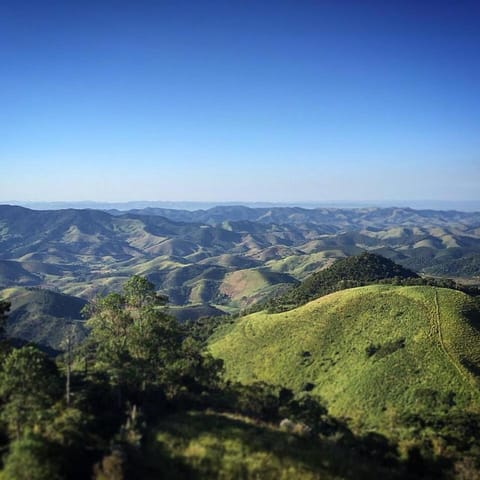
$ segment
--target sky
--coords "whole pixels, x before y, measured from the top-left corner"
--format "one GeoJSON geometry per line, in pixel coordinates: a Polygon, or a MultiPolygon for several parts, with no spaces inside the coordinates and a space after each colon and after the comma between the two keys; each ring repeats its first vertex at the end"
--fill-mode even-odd
{"type": "Polygon", "coordinates": [[[0,201],[189,201],[296,202],[428,200],[451,201],[480,201],[480,2],[476,1],[362,1],[332,0],[142,1],[19,1],[2,0],[0,10],[0,201]]]}

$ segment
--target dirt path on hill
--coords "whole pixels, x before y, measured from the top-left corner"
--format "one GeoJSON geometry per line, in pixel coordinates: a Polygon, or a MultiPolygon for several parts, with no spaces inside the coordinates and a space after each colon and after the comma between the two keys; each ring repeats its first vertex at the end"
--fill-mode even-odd
{"type": "Polygon", "coordinates": [[[436,287],[434,287],[434,295],[435,311],[434,320],[439,342],[442,350],[448,358],[453,366],[454,366],[461,376],[474,392],[478,396],[479,392],[477,388],[472,382],[472,380],[470,377],[465,371],[462,365],[457,360],[450,352],[447,348],[444,341],[441,324],[440,311],[440,307],[438,297],[438,292],[436,287]]]}

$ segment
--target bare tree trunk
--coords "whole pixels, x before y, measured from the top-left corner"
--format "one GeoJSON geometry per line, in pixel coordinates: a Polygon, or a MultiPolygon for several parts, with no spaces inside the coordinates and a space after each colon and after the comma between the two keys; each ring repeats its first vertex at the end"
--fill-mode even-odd
{"type": "Polygon", "coordinates": [[[69,408],[71,400],[71,379],[72,357],[72,347],[74,331],[74,326],[75,325],[71,324],[68,330],[66,340],[66,403],[69,408]]]}
{"type": "Polygon", "coordinates": [[[70,406],[71,389],[70,385],[71,373],[71,367],[69,359],[67,362],[66,381],[66,402],[67,406],[70,406]]]}

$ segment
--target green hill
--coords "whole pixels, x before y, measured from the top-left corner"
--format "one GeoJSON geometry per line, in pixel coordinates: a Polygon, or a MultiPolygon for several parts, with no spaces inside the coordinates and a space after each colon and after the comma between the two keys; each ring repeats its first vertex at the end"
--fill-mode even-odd
{"type": "Polygon", "coordinates": [[[62,343],[69,328],[69,322],[73,320],[73,329],[74,341],[78,342],[86,336],[86,331],[82,321],[81,310],[86,303],[83,299],[43,289],[18,287],[0,290],[0,298],[11,302],[11,308],[8,315],[6,331],[8,336],[15,339],[35,343],[42,347],[58,350],[63,350],[62,343]]]}
{"type": "Polygon", "coordinates": [[[376,254],[365,252],[359,255],[338,259],[329,267],[313,274],[300,284],[283,295],[273,299],[269,303],[269,311],[282,311],[302,305],[315,298],[347,288],[364,285],[386,279],[399,278],[418,278],[417,274],[395,263],[391,260],[376,254]]]}
{"type": "Polygon", "coordinates": [[[297,392],[307,390],[325,399],[332,415],[348,417],[357,426],[388,431],[397,416],[410,413],[431,413],[480,408],[480,313],[474,299],[459,291],[423,286],[408,286],[372,285],[342,291],[320,298],[291,311],[275,314],[259,312],[244,317],[213,335],[208,348],[214,356],[224,359],[227,377],[245,383],[262,381],[290,388],[297,392]]]}

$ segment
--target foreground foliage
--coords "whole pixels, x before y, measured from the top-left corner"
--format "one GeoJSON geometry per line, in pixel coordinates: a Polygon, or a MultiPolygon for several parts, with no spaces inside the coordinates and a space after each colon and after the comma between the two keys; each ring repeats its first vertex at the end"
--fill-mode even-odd
{"type": "MultiPolygon", "coordinates": [[[[402,290],[400,297],[395,287],[364,287],[367,294],[356,300],[358,318],[356,327],[348,316],[348,301],[329,304],[328,296],[321,317],[315,304],[304,305],[303,319],[286,318],[294,312],[277,315],[258,314],[235,321],[222,319],[183,326],[170,317],[164,307],[166,301],[144,277],[132,277],[120,292],[97,298],[85,311],[91,331],[87,341],[54,361],[30,345],[15,349],[7,344],[2,352],[0,376],[0,446],[3,450],[1,480],[87,479],[106,480],[176,478],[198,478],[401,479],[471,479],[478,473],[480,417],[472,411],[462,414],[462,408],[475,403],[469,386],[458,375],[458,366],[468,379],[475,379],[478,353],[474,300],[458,292],[436,292],[425,287],[402,290]],[[435,320],[437,312],[428,302],[438,294],[443,343],[451,357],[449,366],[443,361],[446,354],[439,345],[424,354],[432,363],[431,370],[420,378],[440,380],[436,390],[418,388],[409,406],[422,405],[407,411],[378,411],[378,400],[388,396],[377,387],[381,382],[396,395],[407,372],[398,355],[407,352],[426,335],[415,312],[422,305],[424,318],[435,320]],[[208,341],[212,352],[222,345],[249,347],[237,360],[242,384],[223,379],[222,362],[203,350],[208,341]],[[333,361],[325,367],[338,377],[337,387],[330,377],[321,387],[310,373],[319,372],[314,347],[320,336],[333,361]],[[367,298],[392,299],[391,309],[404,308],[402,315],[394,318],[396,328],[410,328],[402,339],[387,320],[390,312],[380,301],[369,317],[367,298]],[[358,378],[353,393],[369,388],[374,397],[341,397],[342,382],[352,373],[358,378]],[[358,375],[363,367],[371,374],[382,367],[389,377],[372,376],[375,383],[362,386],[358,375]],[[365,423],[332,415],[349,405],[353,413],[362,410],[365,423]],[[266,350],[273,358],[261,358],[265,339],[274,342],[284,338],[283,351],[266,350]],[[388,429],[373,420],[388,418],[396,428],[388,429]],[[362,356],[349,362],[350,349],[358,348],[362,356]],[[292,351],[295,360],[288,371],[287,360],[292,351]],[[304,331],[308,322],[314,330],[304,331]],[[382,329],[391,332],[387,339],[382,329]],[[283,368],[287,376],[279,376],[283,368]]],[[[235,357],[228,358],[228,349],[224,349],[227,373],[231,380],[235,357]]],[[[0,303],[0,316],[4,322],[9,305],[0,303]]],[[[351,302],[360,289],[347,291],[351,302]]]]}

